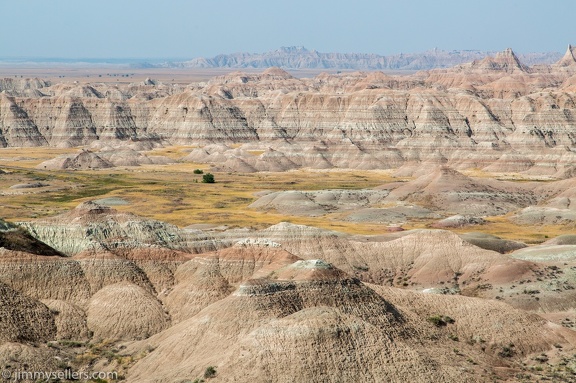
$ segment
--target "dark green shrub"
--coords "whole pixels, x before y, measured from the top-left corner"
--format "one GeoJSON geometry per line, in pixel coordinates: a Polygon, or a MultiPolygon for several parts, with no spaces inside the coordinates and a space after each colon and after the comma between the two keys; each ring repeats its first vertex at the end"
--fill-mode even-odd
{"type": "Polygon", "coordinates": [[[204,174],[202,179],[202,183],[215,183],[215,179],[213,174],[209,173],[205,173],[207,174],[204,174]]]}
{"type": "Polygon", "coordinates": [[[514,352],[514,351],[511,347],[505,346],[504,346],[500,352],[498,354],[500,357],[504,357],[508,358],[513,356],[514,352]]]}
{"type": "Polygon", "coordinates": [[[196,169],[192,172],[195,174],[202,174],[204,173],[203,170],[199,169],[196,169]]]}
{"type": "Polygon", "coordinates": [[[447,324],[451,324],[455,322],[454,319],[448,316],[442,315],[434,315],[427,318],[428,321],[438,327],[446,326],[447,324]]]}
{"type": "Polygon", "coordinates": [[[204,378],[208,379],[216,376],[216,371],[215,367],[211,366],[210,366],[208,367],[207,367],[204,373],[204,378]]]}

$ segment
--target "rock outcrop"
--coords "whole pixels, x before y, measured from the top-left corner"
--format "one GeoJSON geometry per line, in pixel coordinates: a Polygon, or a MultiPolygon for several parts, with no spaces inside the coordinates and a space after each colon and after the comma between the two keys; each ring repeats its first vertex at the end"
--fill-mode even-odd
{"type": "MultiPolygon", "coordinates": [[[[508,219],[520,225],[574,225],[576,189],[575,80],[574,48],[553,66],[526,66],[512,50],[469,64],[400,77],[377,73],[322,74],[312,79],[299,79],[276,67],[257,74],[237,72],[187,86],[165,84],[151,79],[128,85],[46,83],[41,81],[0,81],[0,146],[87,146],[78,153],[46,162],[37,169],[82,170],[171,162],[148,154],[154,148],[168,144],[194,144],[184,161],[211,163],[215,169],[247,172],[313,168],[389,169],[405,178],[369,189],[261,192],[250,208],[299,216],[300,222],[326,218],[393,225],[389,232],[382,225],[379,235],[354,235],[283,222],[261,230],[250,228],[184,229],[89,201],[64,214],[14,225],[0,220],[0,369],[102,369],[121,371],[128,382],[173,382],[216,377],[221,382],[411,381],[416,382],[507,381],[573,378],[576,317],[576,239],[565,235],[533,247],[484,233],[456,234],[447,230],[401,229],[404,220],[418,220],[419,227],[489,230],[508,219]],[[512,182],[516,174],[487,179],[486,172],[523,173],[539,181],[512,182]]],[[[46,184],[18,180],[8,174],[6,193],[42,191],[46,184]]],[[[113,205],[127,202],[111,193],[100,201],[113,205]]]]}
{"type": "Polygon", "coordinates": [[[521,242],[517,241],[510,240],[506,240],[496,236],[484,233],[476,232],[470,232],[459,235],[461,238],[470,243],[481,248],[498,252],[504,254],[509,252],[527,247],[527,245],[521,242]]]}
{"type": "Polygon", "coordinates": [[[89,284],[80,265],[75,261],[65,257],[43,256],[0,248],[0,282],[4,283],[13,289],[37,300],[63,300],[81,305],[85,303],[91,293],[89,284]]]}
{"type": "Polygon", "coordinates": [[[193,253],[214,250],[221,246],[217,240],[208,236],[195,237],[193,233],[183,231],[175,226],[160,221],[142,218],[130,213],[122,213],[110,207],[89,201],[80,204],[73,210],[58,216],[32,222],[25,222],[21,223],[35,238],[39,239],[65,254],[71,256],[86,251],[95,250],[115,253],[141,247],[146,248],[152,245],[157,245],[168,249],[179,250],[193,253]]]}
{"type": "Polygon", "coordinates": [[[557,65],[561,67],[566,67],[575,66],[576,64],[576,47],[569,45],[565,54],[556,64],[557,65]]]}
{"type": "Polygon", "coordinates": [[[369,376],[380,375],[386,372],[375,370],[393,368],[398,375],[407,375],[409,370],[416,368],[431,379],[435,374],[449,381],[452,374],[448,367],[430,367],[430,358],[411,348],[409,325],[403,315],[381,297],[355,280],[347,278],[344,273],[323,262],[300,261],[279,270],[279,279],[247,281],[232,295],[206,308],[195,316],[148,340],[156,350],[133,367],[133,381],[145,381],[153,369],[156,381],[173,381],[179,378],[179,371],[202,374],[202,365],[226,366],[218,373],[233,381],[239,365],[254,365],[255,358],[260,360],[259,367],[242,369],[251,381],[263,381],[262,368],[268,380],[278,381],[283,376],[302,376],[302,380],[314,381],[320,370],[323,377],[342,373],[326,367],[335,363],[344,366],[346,362],[340,361],[334,347],[346,355],[356,355],[342,371],[352,372],[351,366],[371,355],[382,359],[382,363],[377,363],[369,376]],[[307,358],[310,368],[297,368],[295,361],[303,357],[316,340],[329,347],[311,359],[307,358]],[[376,349],[386,350],[392,348],[411,358],[387,358],[385,353],[372,354],[367,350],[376,349]],[[230,317],[242,318],[243,329],[239,330],[236,323],[230,323],[218,313],[225,309],[230,317]],[[352,341],[345,346],[346,352],[338,343],[339,333],[349,334],[352,341]],[[163,359],[170,357],[175,368],[168,369],[163,367],[163,359]],[[283,360],[283,368],[271,368],[271,360],[283,360]],[[369,333],[373,330],[379,332],[384,332],[387,336],[375,337],[369,333]],[[196,360],[199,366],[191,369],[189,362],[192,358],[196,360]],[[259,355],[271,355],[271,359],[262,360],[259,355]],[[275,346],[278,339],[285,347],[279,348],[275,346]],[[198,328],[200,323],[204,323],[203,329],[198,328]],[[325,332],[329,325],[333,330],[325,332]],[[190,332],[182,329],[196,329],[190,332]],[[226,346],[221,342],[226,338],[226,346]],[[369,344],[374,347],[359,346],[369,344]],[[202,355],[201,363],[197,358],[202,355]]]}
{"type": "Polygon", "coordinates": [[[86,150],[82,150],[81,152],[75,155],[65,155],[51,160],[45,161],[38,165],[38,169],[57,170],[98,169],[110,168],[114,166],[111,162],[102,158],[96,153],[86,150]]]}
{"type": "Polygon", "coordinates": [[[314,216],[321,215],[331,212],[339,211],[354,210],[375,205],[382,202],[388,194],[388,191],[382,190],[323,190],[321,191],[291,191],[273,192],[262,197],[250,205],[251,208],[263,210],[274,209],[283,214],[314,216]]]}
{"type": "Polygon", "coordinates": [[[24,228],[7,222],[0,219],[0,247],[8,250],[24,252],[38,255],[49,256],[63,256],[63,254],[34,237],[24,228]]]}
{"type": "Polygon", "coordinates": [[[504,51],[497,53],[494,58],[488,57],[480,61],[472,63],[472,68],[488,70],[502,71],[509,72],[520,71],[524,72],[528,71],[528,68],[522,64],[512,49],[509,48],[504,51]]]}

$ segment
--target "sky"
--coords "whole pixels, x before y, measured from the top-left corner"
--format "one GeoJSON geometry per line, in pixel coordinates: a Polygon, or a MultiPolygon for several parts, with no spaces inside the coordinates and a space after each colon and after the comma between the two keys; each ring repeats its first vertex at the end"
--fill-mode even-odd
{"type": "Polygon", "coordinates": [[[126,58],[187,59],[239,52],[261,53],[285,46],[302,46],[322,52],[371,53],[385,55],[422,52],[430,49],[499,51],[510,47],[519,53],[556,51],[564,52],[568,44],[576,44],[576,0],[357,0],[353,1],[331,0],[292,0],[286,1],[236,0],[0,0],[0,58],[126,58]]]}

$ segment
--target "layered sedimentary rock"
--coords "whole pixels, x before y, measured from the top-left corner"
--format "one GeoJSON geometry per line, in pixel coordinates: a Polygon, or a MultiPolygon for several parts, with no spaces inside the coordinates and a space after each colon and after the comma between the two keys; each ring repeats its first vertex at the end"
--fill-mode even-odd
{"type": "Polygon", "coordinates": [[[142,218],[130,213],[122,213],[112,208],[89,201],[79,205],[73,210],[62,215],[32,222],[21,223],[34,237],[39,239],[65,254],[71,256],[86,251],[105,251],[117,254],[123,254],[131,249],[146,248],[156,245],[170,249],[197,252],[214,250],[220,246],[216,240],[203,234],[197,237],[191,232],[186,232],[173,225],[158,221],[142,218]]]}
{"type": "Polygon", "coordinates": [[[13,251],[0,248],[0,282],[4,283],[14,289],[38,300],[49,299],[64,300],[80,304],[84,303],[90,295],[90,286],[80,265],[75,261],[64,257],[44,256],[17,251],[13,251]]]}
{"type": "Polygon", "coordinates": [[[448,381],[457,379],[450,367],[437,364],[427,355],[416,349],[410,338],[414,331],[406,318],[384,299],[357,281],[349,278],[343,272],[321,261],[307,262],[300,261],[278,270],[278,279],[251,280],[242,284],[234,294],[208,307],[199,314],[148,340],[157,349],[133,368],[133,381],[145,381],[153,369],[156,381],[173,381],[179,378],[179,370],[199,375],[203,370],[188,363],[193,359],[205,365],[222,365],[221,375],[227,381],[234,381],[240,364],[254,366],[242,369],[250,381],[263,381],[262,368],[268,380],[279,381],[282,376],[302,376],[302,380],[315,381],[320,371],[324,377],[355,371],[351,366],[372,356],[379,360],[361,380],[374,381],[370,376],[386,374],[385,370],[393,368],[398,375],[408,375],[413,368],[433,382],[435,377],[448,381]],[[334,347],[351,356],[348,362],[329,349],[334,347]],[[295,360],[307,359],[306,369],[295,369],[295,360]],[[229,317],[239,318],[240,322],[232,323],[220,315],[225,309],[229,317]],[[337,334],[346,334],[350,342],[343,346],[337,334]],[[168,369],[162,366],[168,357],[175,368],[168,369]],[[271,360],[282,360],[282,364],[272,368],[271,360]],[[392,354],[369,351],[395,349],[392,354]],[[315,349],[315,358],[304,357],[308,352],[315,349]],[[327,369],[327,365],[341,365],[340,369],[327,369]],[[387,334],[378,338],[372,331],[387,334]],[[326,332],[328,322],[332,330],[326,332]],[[242,330],[236,326],[242,322],[242,330]],[[276,347],[282,343],[286,347],[276,347]]]}
{"type": "MultiPolygon", "coordinates": [[[[113,141],[194,144],[200,147],[188,155],[187,160],[213,163],[217,168],[245,171],[284,170],[298,167],[396,168],[404,164],[447,164],[459,168],[487,168],[492,171],[523,171],[564,177],[573,173],[576,160],[574,131],[576,115],[574,48],[569,47],[566,54],[556,65],[526,67],[510,49],[495,56],[452,68],[427,71],[408,76],[390,76],[379,72],[328,74],[306,79],[298,79],[275,67],[258,74],[236,72],[187,86],[164,84],[149,81],[142,84],[115,85],[97,84],[52,84],[36,81],[40,93],[29,94],[15,91],[15,85],[3,85],[7,90],[0,95],[0,146],[71,146],[113,141]]],[[[109,155],[104,161],[114,161],[109,155]]]]}
{"type": "Polygon", "coordinates": [[[480,225],[484,223],[483,217],[517,211],[524,208],[548,211],[551,216],[555,210],[575,214],[568,209],[573,193],[574,178],[546,183],[544,187],[538,182],[516,182],[469,176],[444,166],[435,167],[429,166],[427,172],[409,181],[385,183],[373,189],[345,190],[300,191],[296,190],[259,193],[260,197],[248,207],[264,211],[276,211],[283,214],[311,216],[324,216],[337,213],[347,221],[358,222],[373,222],[393,224],[401,224],[418,218],[431,219],[446,217],[434,225],[440,228],[460,227],[471,225],[480,225]],[[534,207],[541,203],[543,207],[534,207]]]}
{"type": "Polygon", "coordinates": [[[175,281],[174,286],[165,297],[164,301],[170,312],[174,321],[180,321],[191,317],[210,304],[227,296],[244,280],[268,275],[273,270],[299,260],[296,256],[280,248],[280,244],[265,240],[250,240],[246,239],[240,241],[231,247],[214,252],[202,254],[179,266],[175,273],[175,281]]]}
{"type": "Polygon", "coordinates": [[[82,149],[79,153],[68,155],[63,155],[43,162],[36,166],[38,169],[59,170],[104,169],[119,166],[137,166],[149,164],[166,164],[172,162],[168,157],[158,156],[147,156],[133,149],[127,148],[115,148],[107,147],[100,150],[96,153],[90,150],[82,149]]]}

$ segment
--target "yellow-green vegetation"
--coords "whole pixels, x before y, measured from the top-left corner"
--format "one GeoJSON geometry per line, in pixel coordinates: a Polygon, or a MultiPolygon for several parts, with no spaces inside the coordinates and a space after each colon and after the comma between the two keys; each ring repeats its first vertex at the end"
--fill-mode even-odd
{"type": "Polygon", "coordinates": [[[41,162],[51,159],[60,155],[72,153],[75,150],[67,148],[58,148],[41,147],[37,148],[4,148],[0,149],[0,166],[5,164],[9,165],[13,165],[17,164],[17,166],[25,168],[33,168],[41,162]]]}
{"type": "Polygon", "coordinates": [[[257,156],[261,155],[262,154],[266,152],[263,150],[248,150],[247,152],[252,155],[257,156]]]}
{"type": "Polygon", "coordinates": [[[94,180],[96,174],[103,178],[102,188],[104,192],[103,196],[116,196],[130,201],[130,205],[117,207],[121,210],[131,211],[141,215],[148,216],[182,226],[198,223],[225,224],[231,226],[262,228],[283,221],[322,227],[335,230],[369,233],[382,230],[382,225],[359,225],[351,223],[331,221],[328,217],[313,218],[281,215],[274,212],[260,212],[247,207],[258,198],[255,193],[266,190],[274,191],[287,190],[316,190],[332,188],[343,188],[358,189],[377,186],[390,180],[389,176],[381,172],[363,172],[362,177],[353,172],[324,172],[320,173],[301,170],[281,173],[227,173],[215,172],[214,176],[217,182],[212,184],[202,183],[202,175],[193,174],[193,170],[202,167],[196,164],[179,164],[162,167],[145,167],[119,173],[114,177],[90,171],[90,181],[94,180]],[[123,185],[119,189],[109,192],[107,186],[110,179],[114,179],[123,185]]]}
{"type": "Polygon", "coordinates": [[[458,171],[465,175],[470,177],[485,178],[491,178],[503,181],[526,182],[546,182],[558,180],[559,179],[552,176],[546,175],[531,175],[516,173],[510,173],[506,172],[502,173],[492,173],[476,168],[463,170],[459,169],[458,171]]]}
{"type": "MultiPolygon", "coordinates": [[[[55,215],[71,209],[83,201],[112,197],[117,197],[128,201],[128,205],[115,206],[116,209],[182,226],[201,223],[237,227],[262,228],[285,221],[355,234],[378,234],[387,230],[386,225],[371,223],[359,223],[343,221],[341,213],[328,214],[321,217],[306,217],[280,214],[274,211],[262,212],[247,207],[258,198],[257,193],[264,191],[340,189],[355,189],[370,188],[389,182],[407,180],[391,177],[390,172],[375,170],[298,170],[274,173],[269,172],[253,173],[213,172],[216,183],[202,183],[203,174],[198,171],[211,172],[208,164],[180,163],[85,171],[54,171],[34,169],[40,162],[61,154],[75,152],[79,149],[32,148],[22,149],[0,149],[0,170],[7,172],[0,175],[0,217],[9,221],[27,220],[55,215]],[[12,184],[42,182],[50,186],[31,189],[9,189],[12,184]]],[[[538,243],[562,234],[572,233],[574,229],[565,225],[549,226],[525,226],[513,224],[503,216],[487,218],[489,224],[453,230],[457,232],[478,231],[530,243],[538,243]]],[[[175,159],[183,157],[191,147],[175,146],[152,151],[154,155],[168,155],[175,159]]],[[[429,227],[433,220],[415,220],[402,225],[406,229],[429,227]]]]}
{"type": "MultiPolygon", "coordinates": [[[[261,191],[341,189],[359,189],[373,187],[394,180],[386,171],[352,171],[332,170],[328,171],[302,170],[274,173],[247,173],[213,172],[216,183],[202,183],[202,174],[195,174],[193,170],[200,169],[207,173],[209,166],[205,164],[181,163],[166,165],[148,165],[137,167],[82,171],[50,171],[33,168],[39,163],[58,154],[74,152],[78,149],[35,149],[26,149],[27,159],[24,163],[17,158],[18,150],[0,150],[0,169],[8,173],[0,175],[0,192],[4,192],[0,206],[0,217],[10,221],[24,220],[54,215],[73,208],[83,201],[111,197],[118,197],[127,200],[130,204],[114,208],[182,226],[200,223],[245,227],[263,228],[284,221],[353,233],[379,233],[385,226],[376,224],[360,224],[334,221],[327,217],[306,217],[288,216],[271,212],[259,212],[247,207],[259,197],[254,194],[261,191]],[[34,182],[39,180],[58,187],[13,190],[8,187],[18,183],[34,182]]],[[[155,154],[175,153],[175,157],[185,155],[184,146],[159,149],[155,154]]]]}
{"type": "Polygon", "coordinates": [[[529,244],[538,244],[555,237],[565,234],[574,234],[574,227],[569,225],[521,225],[515,224],[508,220],[508,215],[491,217],[487,218],[488,224],[465,228],[451,229],[457,233],[463,233],[473,231],[496,235],[502,238],[520,241],[529,244]]]}
{"type": "Polygon", "coordinates": [[[176,160],[180,159],[188,154],[188,153],[197,146],[193,146],[177,145],[179,146],[174,146],[158,148],[152,150],[144,153],[147,155],[158,156],[164,156],[176,160]]]}

